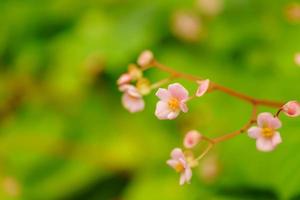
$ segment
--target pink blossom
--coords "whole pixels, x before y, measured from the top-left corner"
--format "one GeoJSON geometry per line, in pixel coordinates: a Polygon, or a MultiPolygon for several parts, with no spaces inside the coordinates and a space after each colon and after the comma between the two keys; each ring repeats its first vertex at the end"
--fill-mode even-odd
{"type": "Polygon", "coordinates": [[[157,104],[155,114],[158,118],[162,120],[169,119],[169,120],[174,119],[179,115],[180,111],[187,112],[188,110],[188,106],[187,108],[186,102],[188,99],[188,92],[182,85],[178,83],[175,83],[168,86],[168,89],[164,89],[160,88],[157,92],[156,95],[160,100],[157,104]]]}
{"type": "Polygon", "coordinates": [[[133,85],[126,84],[119,87],[120,91],[124,92],[124,93],[122,97],[122,103],[125,108],[130,112],[132,113],[142,111],[144,108],[145,104],[141,94],[138,91],[133,85]]]}
{"type": "Polygon", "coordinates": [[[123,73],[117,81],[117,84],[120,85],[126,84],[131,82],[129,81],[133,80],[132,79],[130,75],[131,74],[125,73],[124,74],[123,73]]]}
{"type": "Polygon", "coordinates": [[[193,131],[189,131],[185,136],[184,141],[184,146],[187,148],[192,148],[198,144],[201,139],[202,135],[197,131],[195,130],[191,130],[193,131]]]}
{"type": "Polygon", "coordinates": [[[138,62],[137,60],[138,65],[140,65],[142,67],[147,67],[145,66],[151,65],[149,64],[153,61],[154,57],[153,53],[151,52],[152,51],[146,50],[142,52],[138,58],[138,62]]]}
{"type": "Polygon", "coordinates": [[[300,106],[299,102],[295,101],[290,101],[283,106],[283,111],[287,116],[291,117],[295,117],[300,116],[300,106]]]}
{"type": "Polygon", "coordinates": [[[177,172],[180,173],[180,185],[182,185],[185,183],[189,183],[191,179],[192,175],[192,171],[190,166],[189,165],[185,156],[180,148],[176,148],[172,150],[171,155],[171,159],[167,161],[167,164],[171,167],[177,172]]]}
{"type": "Polygon", "coordinates": [[[268,152],[274,150],[275,147],[282,142],[280,134],[277,130],[281,127],[281,121],[276,117],[275,117],[270,113],[265,112],[258,115],[257,122],[258,126],[251,127],[248,131],[248,136],[254,139],[256,139],[256,143],[257,149],[261,151],[268,152]]]}
{"type": "Polygon", "coordinates": [[[207,91],[209,87],[210,81],[211,80],[207,79],[202,81],[197,81],[197,82],[199,85],[198,89],[196,93],[196,96],[199,97],[204,95],[207,91]]]}

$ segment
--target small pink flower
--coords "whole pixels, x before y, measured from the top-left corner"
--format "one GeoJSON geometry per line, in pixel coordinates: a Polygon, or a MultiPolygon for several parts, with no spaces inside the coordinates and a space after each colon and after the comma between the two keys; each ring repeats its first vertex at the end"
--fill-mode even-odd
{"type": "Polygon", "coordinates": [[[207,91],[209,87],[210,81],[211,80],[207,79],[202,81],[197,81],[197,82],[199,85],[198,89],[196,93],[196,96],[199,97],[203,96],[207,91]]]}
{"type": "Polygon", "coordinates": [[[185,156],[180,148],[176,148],[172,150],[171,155],[171,159],[167,161],[167,164],[171,167],[177,172],[180,173],[180,185],[182,185],[185,183],[189,183],[191,179],[192,175],[192,171],[190,166],[189,165],[185,156]]]}
{"type": "Polygon", "coordinates": [[[285,104],[282,108],[283,108],[283,112],[288,116],[291,117],[295,117],[300,116],[300,106],[299,102],[295,101],[289,101],[289,102],[285,104]]]}
{"type": "Polygon", "coordinates": [[[125,84],[126,85],[122,85],[119,87],[120,91],[124,92],[123,96],[122,97],[122,103],[125,108],[130,112],[132,113],[142,111],[144,108],[145,104],[141,94],[138,91],[133,85],[125,84]]]}
{"type": "Polygon", "coordinates": [[[248,136],[254,139],[256,139],[256,143],[257,149],[261,151],[268,152],[274,150],[275,147],[282,142],[282,140],[279,131],[275,131],[281,127],[281,121],[276,117],[275,117],[270,113],[262,113],[258,115],[257,121],[258,127],[251,127],[248,131],[248,136]]]}
{"type": "Polygon", "coordinates": [[[185,136],[184,141],[184,146],[187,148],[192,148],[198,144],[201,139],[202,135],[197,131],[195,130],[191,130],[193,131],[189,131],[185,136]]]}
{"type": "Polygon", "coordinates": [[[130,83],[130,82],[132,79],[130,75],[131,74],[125,73],[124,74],[123,73],[117,81],[117,84],[120,85],[126,84],[130,83]]]}
{"type": "Polygon", "coordinates": [[[138,58],[138,62],[137,60],[138,65],[140,65],[142,67],[147,67],[145,66],[151,65],[149,64],[153,61],[154,57],[153,53],[151,52],[152,51],[146,50],[142,52],[138,58]]]}
{"type": "Polygon", "coordinates": [[[157,92],[156,95],[160,100],[157,104],[155,114],[158,118],[162,120],[167,119],[172,120],[170,119],[174,119],[179,115],[180,111],[187,112],[188,110],[188,106],[187,108],[186,102],[188,99],[188,92],[182,85],[178,83],[175,83],[168,86],[168,89],[164,89],[160,88],[157,92]]]}

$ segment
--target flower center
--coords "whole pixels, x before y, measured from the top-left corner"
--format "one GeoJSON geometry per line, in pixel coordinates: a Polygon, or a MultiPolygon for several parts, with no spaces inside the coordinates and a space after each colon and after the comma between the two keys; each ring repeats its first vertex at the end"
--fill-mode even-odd
{"type": "Polygon", "coordinates": [[[180,172],[184,171],[184,166],[180,163],[178,163],[175,167],[175,171],[179,173],[182,173],[180,172]]]}
{"type": "Polygon", "coordinates": [[[179,108],[179,101],[177,99],[173,98],[172,99],[168,101],[168,104],[171,110],[175,111],[176,110],[179,108]]]}
{"type": "Polygon", "coordinates": [[[274,134],[274,130],[270,128],[263,128],[262,133],[263,136],[269,138],[273,136],[274,134]]]}

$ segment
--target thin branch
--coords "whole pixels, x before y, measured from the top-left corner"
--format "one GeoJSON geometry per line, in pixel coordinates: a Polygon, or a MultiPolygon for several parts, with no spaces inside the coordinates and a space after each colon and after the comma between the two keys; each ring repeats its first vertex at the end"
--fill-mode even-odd
{"type": "MultiPolygon", "coordinates": [[[[227,94],[231,96],[235,97],[250,103],[253,105],[261,105],[270,107],[279,108],[284,104],[283,102],[271,101],[269,100],[259,99],[249,96],[226,87],[213,82],[211,82],[211,91],[217,90],[227,94]]],[[[203,80],[203,78],[188,74],[179,72],[167,66],[162,64],[155,60],[151,63],[151,64],[158,69],[168,73],[175,77],[182,78],[193,82],[203,80]]]]}
{"type": "Polygon", "coordinates": [[[251,116],[248,122],[240,129],[228,134],[221,136],[217,138],[213,139],[214,143],[219,143],[230,139],[244,132],[249,128],[250,128],[252,124],[256,122],[257,109],[257,105],[253,105],[252,112],[251,116]]]}

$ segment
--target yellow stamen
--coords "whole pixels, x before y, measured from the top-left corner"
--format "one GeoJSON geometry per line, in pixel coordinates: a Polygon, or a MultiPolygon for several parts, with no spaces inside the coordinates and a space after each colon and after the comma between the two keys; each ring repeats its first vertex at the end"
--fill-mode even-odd
{"type": "Polygon", "coordinates": [[[168,104],[171,110],[175,111],[179,109],[179,101],[177,99],[173,98],[170,100],[169,100],[168,104]]]}
{"type": "Polygon", "coordinates": [[[273,129],[269,128],[263,128],[262,133],[263,136],[267,138],[269,138],[273,136],[275,132],[274,131],[273,129]]]}
{"type": "Polygon", "coordinates": [[[175,167],[176,172],[181,173],[183,170],[184,172],[184,166],[180,163],[178,163],[175,167]]]}

